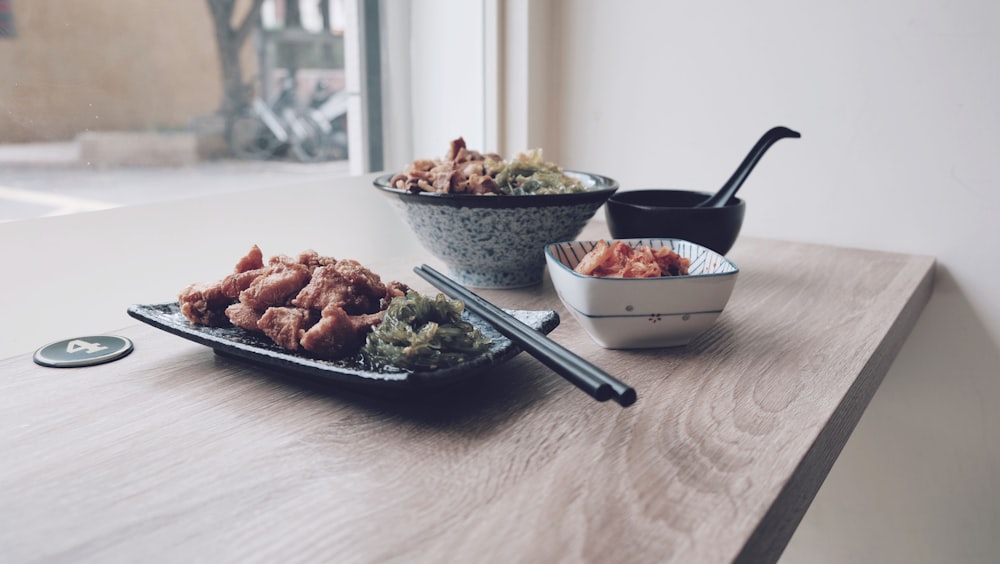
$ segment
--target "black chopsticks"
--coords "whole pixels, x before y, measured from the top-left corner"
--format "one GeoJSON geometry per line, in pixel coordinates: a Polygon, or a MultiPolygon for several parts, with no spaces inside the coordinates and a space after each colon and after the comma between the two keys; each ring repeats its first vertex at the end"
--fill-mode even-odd
{"type": "Polygon", "coordinates": [[[638,399],[635,390],[589,362],[550,339],[541,332],[531,328],[488,301],[429,266],[423,265],[413,268],[415,272],[450,297],[464,301],[467,308],[489,322],[501,333],[544,364],[599,401],[613,399],[623,407],[631,405],[638,399]]]}

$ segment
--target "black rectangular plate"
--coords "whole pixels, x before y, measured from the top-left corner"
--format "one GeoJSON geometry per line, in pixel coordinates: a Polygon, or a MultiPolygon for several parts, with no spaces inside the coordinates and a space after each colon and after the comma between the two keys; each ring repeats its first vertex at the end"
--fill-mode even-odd
{"type": "MultiPolygon", "coordinates": [[[[491,342],[489,349],[468,362],[452,367],[423,371],[415,371],[389,366],[372,366],[360,354],[333,361],[318,359],[281,348],[265,336],[234,327],[221,328],[193,325],[182,314],[177,303],[139,304],[130,306],[127,311],[130,316],[154,327],[212,348],[218,353],[233,356],[275,369],[336,383],[380,387],[429,388],[467,378],[487,368],[504,363],[521,352],[520,348],[480,317],[468,311],[463,312],[463,318],[477,327],[491,342]]],[[[556,311],[505,310],[530,327],[547,334],[559,325],[559,317],[556,311]]]]}

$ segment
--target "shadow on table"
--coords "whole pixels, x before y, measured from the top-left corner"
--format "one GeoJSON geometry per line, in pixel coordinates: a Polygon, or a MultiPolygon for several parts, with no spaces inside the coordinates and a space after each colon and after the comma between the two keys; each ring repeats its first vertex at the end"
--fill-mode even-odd
{"type": "Polygon", "coordinates": [[[341,405],[347,402],[355,407],[390,417],[396,417],[434,427],[476,428],[512,419],[542,402],[563,401],[594,402],[591,398],[524,353],[503,364],[485,369],[464,379],[436,387],[414,388],[373,387],[369,384],[355,386],[343,383],[334,383],[298,374],[278,372],[235,357],[219,355],[220,361],[252,365],[257,373],[275,385],[295,388],[341,405]]]}

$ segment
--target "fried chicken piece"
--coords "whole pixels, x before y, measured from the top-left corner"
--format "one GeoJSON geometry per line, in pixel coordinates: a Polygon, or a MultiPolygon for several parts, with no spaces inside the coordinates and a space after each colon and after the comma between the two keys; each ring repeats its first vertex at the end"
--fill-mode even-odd
{"type": "Polygon", "coordinates": [[[202,283],[200,284],[191,284],[181,291],[178,297],[181,313],[193,324],[217,327],[228,326],[228,321],[224,312],[225,308],[233,301],[226,297],[218,283],[210,284],[202,283]]]}
{"type": "Polygon", "coordinates": [[[243,290],[247,289],[254,280],[264,272],[263,254],[257,245],[253,245],[249,252],[237,262],[233,273],[225,277],[220,283],[220,288],[223,294],[232,301],[236,301],[243,290]]]}
{"type": "Polygon", "coordinates": [[[342,306],[349,315],[357,315],[377,312],[380,308],[381,301],[387,290],[379,275],[375,273],[357,261],[348,259],[338,261],[334,268],[342,276],[349,286],[351,298],[342,306]]]}
{"type": "Polygon", "coordinates": [[[286,305],[287,301],[298,293],[309,281],[311,277],[308,267],[287,257],[273,257],[261,275],[254,279],[250,285],[239,294],[239,301],[256,311],[262,313],[266,311],[268,307],[286,305]]]}
{"type": "Polygon", "coordinates": [[[256,311],[248,305],[238,302],[228,306],[225,310],[225,315],[232,325],[250,331],[255,332],[259,332],[258,323],[262,315],[262,313],[256,311]]]}
{"type": "Polygon", "coordinates": [[[290,303],[298,307],[323,311],[330,305],[336,305],[352,315],[371,313],[380,309],[382,300],[386,295],[386,287],[381,281],[379,276],[356,261],[345,258],[333,265],[322,266],[315,270],[310,281],[290,303]]]}
{"type": "Polygon", "coordinates": [[[241,292],[249,287],[254,280],[264,273],[264,268],[257,269],[234,273],[227,276],[219,283],[219,287],[222,294],[232,302],[237,300],[241,292]]]}
{"type": "Polygon", "coordinates": [[[319,357],[329,359],[338,358],[355,352],[363,344],[366,333],[375,325],[381,321],[384,311],[364,315],[350,316],[341,307],[331,304],[323,309],[321,319],[314,325],[302,334],[299,343],[304,349],[319,357]]]}
{"type": "Polygon", "coordinates": [[[341,307],[347,301],[340,293],[347,291],[345,281],[334,266],[327,265],[315,269],[308,284],[291,300],[291,304],[297,307],[307,309],[323,310],[326,306],[332,303],[341,307]]]}
{"type": "Polygon", "coordinates": [[[333,257],[319,255],[316,251],[310,249],[299,254],[298,262],[307,266],[312,273],[318,267],[336,264],[337,260],[333,257]]]}
{"type": "Polygon", "coordinates": [[[256,327],[282,348],[292,351],[298,350],[300,340],[307,330],[315,324],[316,320],[308,310],[292,307],[271,307],[261,316],[256,327]]]}
{"type": "Polygon", "coordinates": [[[238,261],[234,269],[234,273],[215,283],[198,283],[189,285],[177,296],[181,311],[190,322],[195,324],[218,327],[228,326],[229,322],[225,314],[225,309],[237,299],[239,295],[262,271],[263,264],[261,250],[255,244],[247,254],[238,261]]]}
{"type": "Polygon", "coordinates": [[[239,273],[260,269],[264,267],[262,250],[255,244],[247,254],[237,262],[234,272],[239,273]]]}

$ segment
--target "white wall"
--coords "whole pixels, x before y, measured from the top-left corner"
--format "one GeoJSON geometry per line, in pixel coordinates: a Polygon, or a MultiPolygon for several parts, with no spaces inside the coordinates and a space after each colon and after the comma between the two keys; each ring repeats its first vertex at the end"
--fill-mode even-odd
{"type": "MultiPolygon", "coordinates": [[[[399,170],[414,158],[443,157],[453,139],[462,135],[471,149],[482,150],[485,142],[483,9],[483,3],[464,0],[413,0],[406,3],[410,9],[411,25],[409,32],[410,89],[401,91],[408,99],[412,122],[410,134],[412,154],[398,153],[386,161],[386,169],[399,170]]],[[[403,9],[403,3],[389,0],[385,3],[389,10],[403,9]]]]}
{"type": "Polygon", "coordinates": [[[548,50],[550,3],[531,0],[413,0],[406,2],[382,0],[383,68],[385,170],[398,170],[416,158],[443,157],[452,139],[462,135],[471,149],[511,155],[530,149],[549,146],[545,104],[549,94],[546,84],[549,57],[537,55],[548,50]],[[505,28],[512,36],[508,39],[502,38],[505,28]]]}
{"type": "Polygon", "coordinates": [[[723,183],[759,136],[774,124],[800,130],[803,138],[778,141],[740,190],[749,203],[744,234],[933,255],[940,261],[935,294],[784,555],[785,562],[996,562],[1000,556],[1000,365],[1000,258],[993,226],[1000,213],[1000,65],[1000,4],[989,0],[847,0],[823,3],[788,0],[681,2],[654,0],[533,0],[547,9],[554,26],[547,51],[549,75],[547,154],[565,166],[611,175],[626,189],[659,186],[714,190],[723,183]]]}

